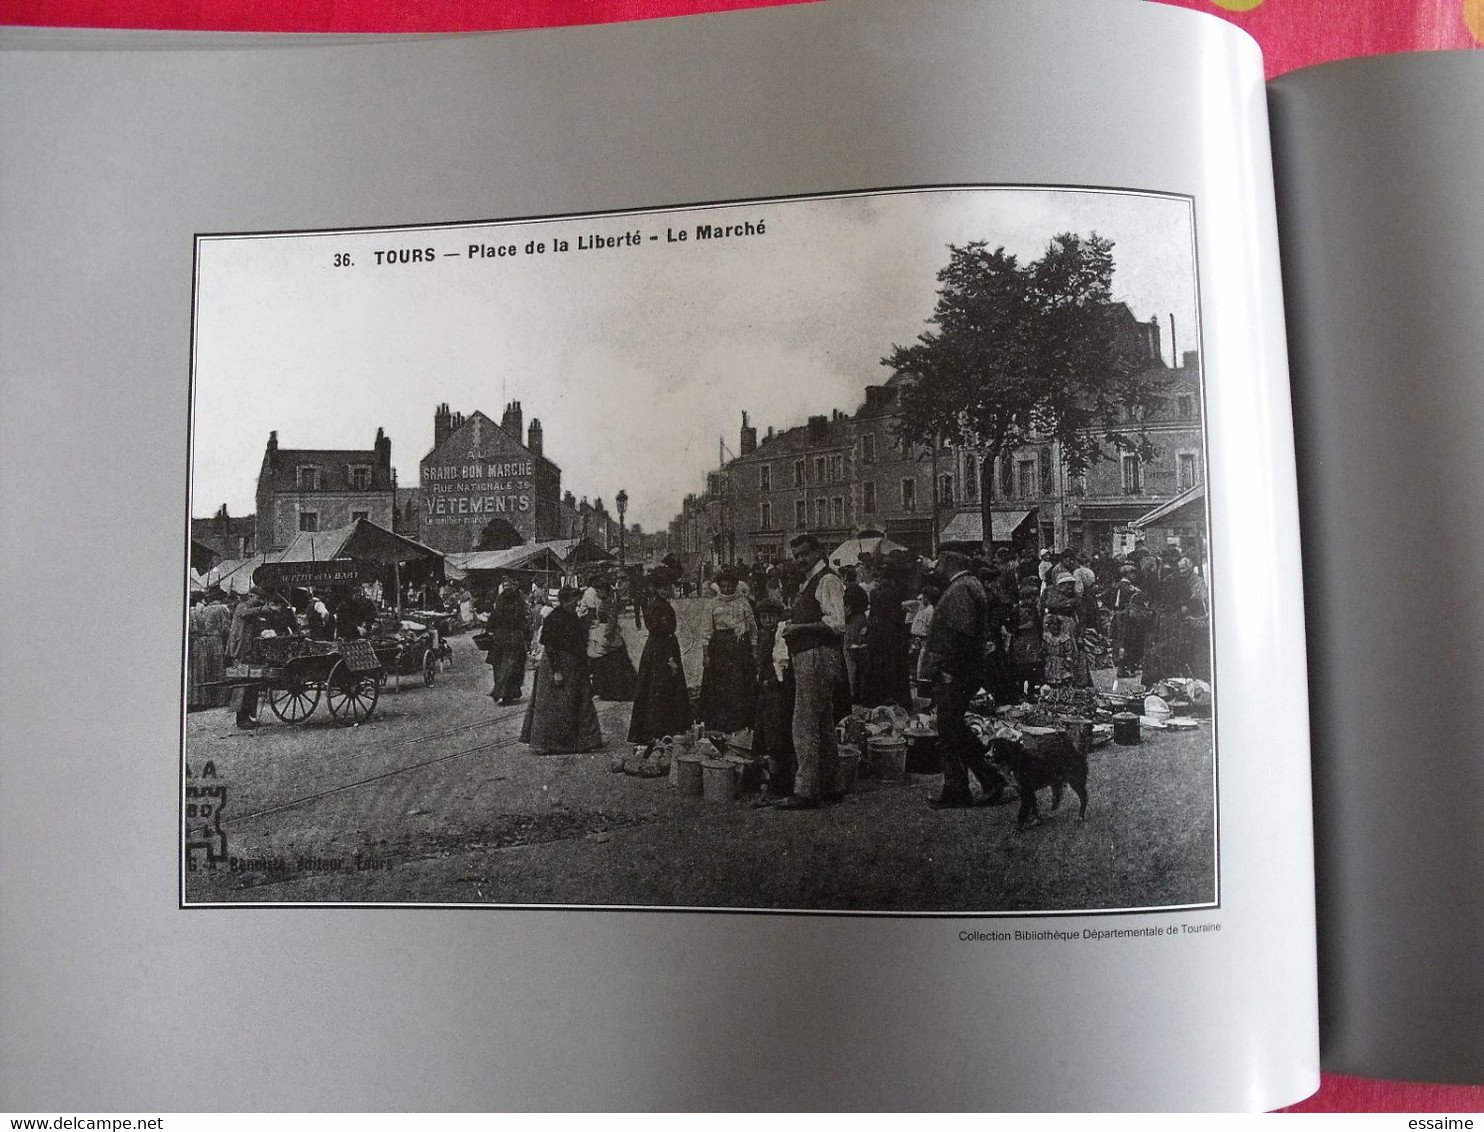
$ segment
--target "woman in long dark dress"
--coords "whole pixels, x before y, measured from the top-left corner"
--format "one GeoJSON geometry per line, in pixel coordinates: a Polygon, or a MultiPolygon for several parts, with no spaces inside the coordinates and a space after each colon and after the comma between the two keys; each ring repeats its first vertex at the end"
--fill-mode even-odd
{"type": "Polygon", "coordinates": [[[691,717],[689,698],[676,634],[677,618],[668,598],[673,581],[670,574],[657,571],[650,579],[650,600],[644,615],[648,635],[640,660],[628,739],[631,743],[646,744],[665,736],[682,733],[690,727],[691,717]]]}
{"type": "Polygon", "coordinates": [[[757,668],[757,692],[752,753],[754,758],[763,760],[767,774],[766,796],[772,799],[781,799],[792,794],[795,766],[792,732],[792,708],[793,690],[789,672],[780,675],[773,656],[778,627],[786,615],[782,603],[769,594],[758,602],[755,613],[759,629],[755,660],[757,668]]]}
{"type": "Polygon", "coordinates": [[[705,641],[700,711],[708,730],[730,733],[752,726],[756,688],[755,673],[758,627],[749,601],[739,590],[737,575],[727,567],[716,575],[717,594],[707,611],[703,631],[705,641]]]}
{"type": "Polygon", "coordinates": [[[871,592],[858,676],[860,684],[860,702],[869,707],[894,704],[911,711],[910,634],[903,606],[905,594],[899,582],[893,577],[883,577],[871,592]]]}
{"type": "Polygon", "coordinates": [[[599,750],[603,745],[603,737],[592,698],[587,651],[587,629],[574,610],[580,595],[576,589],[565,586],[560,592],[558,604],[545,619],[541,629],[542,656],[538,664],[530,702],[522,725],[521,738],[539,753],[577,753],[599,750]]]}
{"type": "Polygon", "coordinates": [[[1154,615],[1148,630],[1143,661],[1142,676],[1145,685],[1149,687],[1169,677],[1186,677],[1192,674],[1191,662],[1194,620],[1206,616],[1205,604],[1192,596],[1193,569],[1182,571],[1175,567],[1160,580],[1154,601],[1154,615]]]}
{"type": "Polygon", "coordinates": [[[520,699],[530,636],[529,616],[524,600],[513,582],[508,579],[502,582],[487,624],[490,643],[486,657],[492,669],[493,685],[489,695],[503,705],[512,705],[520,699]]]}

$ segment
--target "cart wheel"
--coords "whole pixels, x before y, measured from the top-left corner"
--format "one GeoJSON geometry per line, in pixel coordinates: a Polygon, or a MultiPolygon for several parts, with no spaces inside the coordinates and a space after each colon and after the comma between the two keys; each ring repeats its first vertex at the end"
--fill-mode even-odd
{"type": "Polygon", "coordinates": [[[297,724],[311,715],[319,702],[321,690],[318,684],[299,684],[289,687],[270,688],[267,692],[268,702],[274,713],[279,719],[288,724],[297,724]]]}
{"type": "Polygon", "coordinates": [[[345,724],[358,724],[370,718],[379,697],[379,686],[376,672],[352,673],[342,660],[338,660],[331,670],[326,682],[326,698],[332,717],[345,724]]]}
{"type": "Polygon", "coordinates": [[[431,686],[435,683],[438,663],[437,657],[434,651],[430,649],[424,652],[422,665],[423,679],[426,686],[431,686]]]}

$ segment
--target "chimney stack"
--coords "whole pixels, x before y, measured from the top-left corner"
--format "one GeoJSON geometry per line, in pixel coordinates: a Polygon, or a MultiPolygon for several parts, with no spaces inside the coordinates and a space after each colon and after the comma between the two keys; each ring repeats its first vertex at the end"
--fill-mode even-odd
{"type": "Polygon", "coordinates": [[[757,430],[755,426],[749,426],[748,415],[744,410],[742,414],[742,424],[740,438],[740,455],[745,457],[753,453],[757,447],[757,430]]]}
{"type": "Polygon", "coordinates": [[[808,418],[808,439],[811,444],[822,444],[827,440],[829,419],[823,415],[815,415],[808,418]]]}
{"type": "Polygon", "coordinates": [[[533,418],[528,429],[527,449],[537,456],[543,456],[543,430],[539,418],[533,418]]]}
{"type": "Polygon", "coordinates": [[[508,435],[514,437],[518,443],[524,433],[522,408],[520,402],[516,400],[508,403],[505,407],[502,419],[501,428],[508,435]]]}
{"type": "Polygon", "coordinates": [[[434,440],[433,447],[436,449],[442,446],[452,431],[451,416],[449,406],[446,402],[440,404],[435,408],[434,421],[434,440]]]}
{"type": "Polygon", "coordinates": [[[1188,350],[1183,352],[1182,357],[1181,368],[1192,370],[1197,368],[1198,364],[1198,351],[1194,350],[1188,350]]]}
{"type": "Polygon", "coordinates": [[[374,447],[379,465],[390,470],[391,464],[391,442],[384,432],[384,428],[378,427],[374,447]]]}

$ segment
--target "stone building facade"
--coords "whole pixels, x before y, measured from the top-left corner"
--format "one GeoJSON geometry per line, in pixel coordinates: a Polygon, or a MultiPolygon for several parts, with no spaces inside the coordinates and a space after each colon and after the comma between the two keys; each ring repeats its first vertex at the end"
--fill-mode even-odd
{"type": "Polygon", "coordinates": [[[708,475],[703,491],[687,496],[671,528],[670,547],[696,562],[727,563],[786,557],[788,541],[801,532],[814,533],[828,549],[859,534],[882,534],[918,553],[932,553],[935,516],[940,510],[935,490],[935,468],[947,469],[950,456],[946,448],[934,456],[929,447],[903,444],[899,424],[899,379],[866,388],[866,401],[852,414],[840,410],[812,417],[803,425],[776,432],[771,429],[761,439],[745,413],[739,437],[739,455],[708,475]]]}
{"type": "Polygon", "coordinates": [[[391,529],[395,518],[395,479],[391,464],[391,440],[379,428],[371,450],[286,449],[279,446],[277,430],[270,433],[259,472],[256,493],[256,549],[260,554],[285,548],[300,531],[328,530],[346,526],[359,517],[391,529]]]}
{"type": "MultiPolygon", "coordinates": [[[[857,535],[883,534],[919,554],[933,554],[943,544],[970,548],[1002,545],[1120,552],[1133,546],[1128,523],[1205,479],[1205,454],[1199,357],[1186,351],[1177,367],[1164,364],[1158,320],[1139,321],[1123,306],[1117,312],[1125,355],[1143,361],[1142,380],[1156,387],[1162,399],[1158,410],[1124,419],[1128,431],[1145,433],[1157,451],[1151,460],[1120,454],[1096,463],[1081,477],[1066,476],[1058,442],[1031,438],[1002,458],[991,460],[982,449],[903,443],[900,410],[901,377],[865,388],[865,402],[852,414],[839,411],[760,438],[744,412],[737,456],[709,474],[701,491],[687,495],[669,527],[669,547],[694,565],[786,557],[788,540],[808,530],[829,547],[857,535]]],[[[1170,528],[1140,534],[1156,546],[1165,540],[1204,540],[1204,530],[1170,528]]]]}
{"type": "MultiPolygon", "coordinates": [[[[1131,454],[1112,454],[1077,477],[1067,475],[1062,465],[1060,445],[1052,440],[1031,440],[991,463],[982,451],[961,451],[952,455],[954,513],[941,534],[941,542],[978,543],[983,537],[983,516],[990,515],[992,543],[1121,553],[1131,549],[1135,536],[1127,524],[1205,480],[1205,446],[1199,358],[1195,351],[1185,351],[1178,366],[1151,365],[1141,377],[1160,391],[1161,406],[1137,419],[1125,413],[1125,427],[1146,434],[1156,451],[1148,461],[1131,454]]],[[[1166,541],[1203,542],[1204,526],[1187,523],[1152,529],[1139,536],[1157,547],[1166,541]]]]}
{"type": "Polygon", "coordinates": [[[419,541],[446,553],[505,548],[560,537],[561,471],[545,454],[541,422],[535,418],[525,430],[521,402],[513,401],[507,404],[499,424],[478,410],[466,416],[452,411],[446,402],[435,409],[433,447],[420,461],[417,505],[419,541]]]}

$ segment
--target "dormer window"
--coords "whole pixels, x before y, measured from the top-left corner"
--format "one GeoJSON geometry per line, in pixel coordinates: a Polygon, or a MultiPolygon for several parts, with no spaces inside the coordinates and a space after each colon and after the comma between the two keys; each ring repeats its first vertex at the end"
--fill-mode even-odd
{"type": "Polygon", "coordinates": [[[299,465],[296,470],[296,486],[299,491],[316,491],[321,489],[321,469],[316,465],[299,465]]]}

